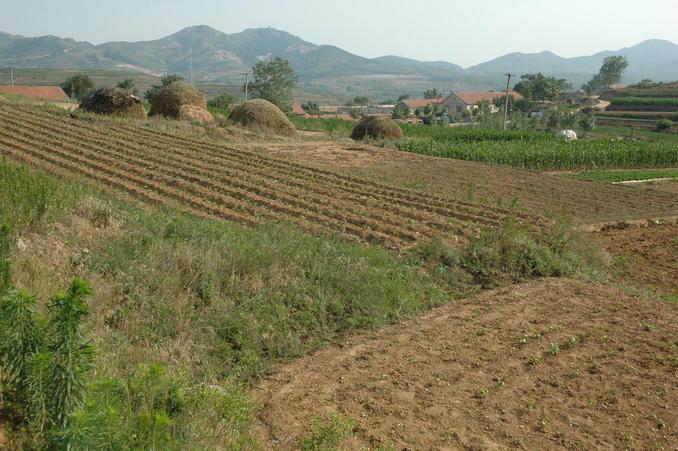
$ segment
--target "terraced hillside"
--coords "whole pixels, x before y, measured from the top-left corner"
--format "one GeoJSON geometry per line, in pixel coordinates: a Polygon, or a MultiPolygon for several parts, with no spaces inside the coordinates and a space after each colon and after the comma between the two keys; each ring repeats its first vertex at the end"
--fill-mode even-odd
{"type": "MultiPolygon", "coordinates": [[[[450,199],[386,185],[228,146],[179,137],[126,124],[100,123],[67,118],[42,110],[23,106],[0,105],[0,153],[55,174],[79,175],[91,181],[125,191],[152,203],[173,203],[182,210],[212,218],[254,224],[264,220],[291,223],[314,233],[337,234],[348,238],[377,242],[394,249],[405,249],[420,240],[438,236],[451,241],[462,241],[478,232],[482,227],[500,225],[510,213],[510,209],[481,207],[473,203],[450,199]]],[[[519,215],[519,220],[532,222],[531,216],[519,215]]]]}

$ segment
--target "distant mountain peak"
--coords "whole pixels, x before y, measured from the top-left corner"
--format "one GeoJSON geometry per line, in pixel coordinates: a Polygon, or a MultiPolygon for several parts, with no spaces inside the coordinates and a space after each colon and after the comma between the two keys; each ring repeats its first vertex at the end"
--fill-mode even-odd
{"type": "Polygon", "coordinates": [[[662,39],[649,39],[631,47],[574,58],[564,58],[548,50],[535,53],[514,52],[466,69],[445,61],[423,61],[391,55],[375,58],[366,58],[353,54],[333,45],[316,45],[288,32],[271,27],[247,29],[230,35],[208,25],[201,24],[188,27],[163,38],[140,42],[110,42],[98,45],[50,36],[26,37],[0,32],[0,66],[29,67],[64,69],[108,69],[131,68],[150,73],[177,73],[186,76],[192,66],[196,77],[205,81],[241,83],[242,72],[247,71],[263,57],[274,56],[288,59],[304,85],[320,90],[325,89],[344,95],[352,88],[381,92],[388,89],[389,94],[420,93],[429,88],[464,90],[497,89],[505,85],[504,73],[526,74],[539,72],[564,78],[576,85],[584,82],[596,73],[605,57],[616,54],[627,55],[630,63],[624,82],[632,82],[647,78],[657,81],[670,81],[678,76],[678,45],[662,39]]]}

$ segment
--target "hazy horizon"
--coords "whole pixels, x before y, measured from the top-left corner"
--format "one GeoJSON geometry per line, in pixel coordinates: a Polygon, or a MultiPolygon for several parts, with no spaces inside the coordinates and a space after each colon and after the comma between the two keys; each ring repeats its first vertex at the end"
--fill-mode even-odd
{"type": "Polygon", "coordinates": [[[442,60],[468,67],[512,52],[535,53],[547,50],[564,57],[585,56],[605,50],[617,50],[650,39],[663,39],[678,43],[678,28],[674,25],[678,12],[678,3],[674,0],[647,0],[642,11],[637,11],[637,3],[630,0],[600,0],[594,4],[587,0],[571,0],[566,8],[558,10],[540,0],[526,0],[518,4],[495,0],[478,5],[455,1],[433,0],[424,5],[413,5],[408,2],[375,0],[367,4],[353,0],[340,3],[304,0],[291,0],[283,9],[275,0],[252,0],[244,4],[232,1],[198,0],[190,3],[173,0],[140,4],[129,0],[119,0],[114,8],[97,8],[82,0],[70,0],[46,4],[37,0],[0,0],[3,14],[0,18],[0,31],[27,36],[55,35],[98,44],[111,41],[145,41],[159,39],[187,27],[204,24],[230,34],[249,28],[272,27],[286,31],[315,44],[330,44],[364,57],[394,55],[425,61],[442,60]]]}

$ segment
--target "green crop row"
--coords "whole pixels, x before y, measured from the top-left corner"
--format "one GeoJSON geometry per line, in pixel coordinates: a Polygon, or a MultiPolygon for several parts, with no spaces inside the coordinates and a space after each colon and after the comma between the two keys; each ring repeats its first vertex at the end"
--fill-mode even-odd
{"type": "Polygon", "coordinates": [[[647,142],[611,140],[583,140],[569,143],[555,140],[550,140],[527,142],[513,141],[459,142],[443,142],[430,139],[426,140],[408,139],[396,145],[400,150],[443,158],[477,161],[493,164],[541,170],[554,169],[621,168],[637,168],[668,167],[678,165],[678,152],[673,142],[647,142]]]}
{"type": "Polygon", "coordinates": [[[616,97],[611,100],[611,104],[617,106],[678,106],[678,98],[661,98],[639,97],[616,97]]]}
{"type": "Polygon", "coordinates": [[[420,138],[425,138],[443,142],[486,142],[490,141],[503,142],[511,141],[526,142],[535,142],[550,141],[554,138],[547,133],[528,130],[508,130],[504,131],[496,129],[477,127],[437,127],[409,124],[401,124],[401,128],[407,137],[420,138]]]}

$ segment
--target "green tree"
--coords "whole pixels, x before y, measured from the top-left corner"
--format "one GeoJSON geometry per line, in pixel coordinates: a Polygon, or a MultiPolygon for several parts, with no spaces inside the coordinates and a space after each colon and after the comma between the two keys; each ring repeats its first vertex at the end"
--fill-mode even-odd
{"type": "Polygon", "coordinates": [[[250,91],[253,97],[267,100],[280,108],[283,112],[287,113],[291,112],[291,105],[293,98],[293,90],[298,79],[296,74],[288,60],[277,57],[270,60],[258,62],[253,68],[253,76],[254,80],[250,87],[250,91]]]}
{"type": "Polygon", "coordinates": [[[161,77],[160,82],[161,80],[161,85],[154,85],[145,92],[144,97],[148,102],[152,102],[155,97],[160,91],[164,87],[176,81],[184,81],[184,78],[179,75],[175,74],[169,74],[161,77]]]}
{"type": "Polygon", "coordinates": [[[395,119],[400,119],[408,117],[409,115],[410,110],[409,109],[406,105],[399,104],[397,105],[396,105],[392,113],[392,118],[395,119]]]}
{"type": "Polygon", "coordinates": [[[521,81],[515,85],[514,90],[523,95],[523,97],[531,101],[549,101],[557,98],[566,90],[572,87],[565,79],[557,79],[551,76],[546,76],[541,73],[536,74],[525,74],[521,76],[521,81]]]}
{"type": "Polygon", "coordinates": [[[361,108],[357,108],[355,107],[350,109],[349,114],[353,119],[357,119],[363,116],[363,111],[361,108]]]}
{"type": "Polygon", "coordinates": [[[229,106],[235,102],[234,97],[227,93],[223,93],[208,101],[207,102],[208,107],[221,109],[225,109],[229,108],[229,106]]]}
{"type": "Polygon", "coordinates": [[[95,86],[94,82],[87,76],[83,74],[76,74],[66,79],[61,85],[61,87],[66,94],[72,99],[80,101],[92,91],[94,90],[95,86]]]}
{"type": "Polygon", "coordinates": [[[627,58],[624,56],[617,55],[615,56],[610,56],[605,58],[598,74],[594,76],[591,80],[582,86],[582,89],[587,92],[588,96],[614,84],[621,82],[623,74],[629,64],[627,58]]]}
{"type": "Polygon", "coordinates": [[[397,102],[399,102],[410,98],[410,95],[408,94],[402,94],[397,98],[397,102]]]}
{"type": "Polygon", "coordinates": [[[357,96],[351,101],[351,105],[362,106],[366,106],[370,103],[368,97],[364,96],[357,96]]]}
{"type": "Polygon", "coordinates": [[[129,78],[117,83],[117,87],[124,89],[130,92],[134,95],[138,95],[138,89],[135,84],[134,80],[130,78],[129,78]]]}
{"type": "Polygon", "coordinates": [[[320,109],[318,104],[314,102],[308,101],[301,105],[303,110],[308,114],[311,115],[319,115],[320,113],[320,109]]]}
{"type": "Polygon", "coordinates": [[[442,97],[442,94],[439,92],[437,88],[431,88],[433,89],[429,89],[425,90],[424,94],[424,98],[427,99],[436,99],[442,97]]]}

